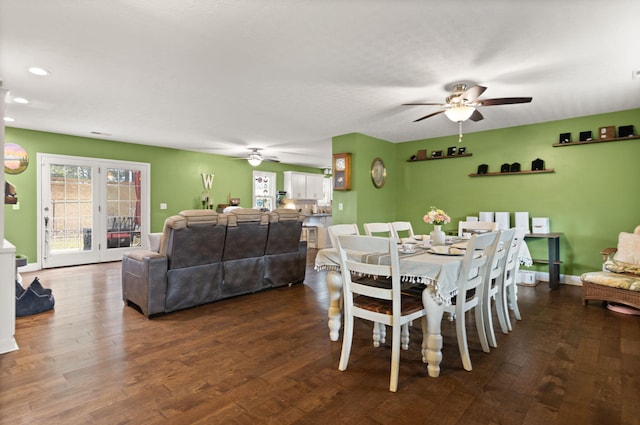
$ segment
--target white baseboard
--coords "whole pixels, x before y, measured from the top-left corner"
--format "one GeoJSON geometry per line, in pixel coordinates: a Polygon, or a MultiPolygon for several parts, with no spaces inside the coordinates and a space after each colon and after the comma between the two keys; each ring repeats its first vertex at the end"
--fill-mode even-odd
{"type": "MultiPolygon", "coordinates": [[[[560,283],[569,285],[578,286],[583,286],[579,276],[570,275],[566,275],[560,274],[560,283]]],[[[549,272],[536,272],[536,280],[540,281],[549,282],[549,272]]]]}

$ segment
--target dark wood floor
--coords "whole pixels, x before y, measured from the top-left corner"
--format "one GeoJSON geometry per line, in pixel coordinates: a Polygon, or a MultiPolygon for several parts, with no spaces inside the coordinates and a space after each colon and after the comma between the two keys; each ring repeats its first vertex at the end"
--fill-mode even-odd
{"type": "Polygon", "coordinates": [[[410,350],[402,352],[398,393],[389,393],[390,347],[373,348],[368,324],[358,322],[348,371],[337,371],[341,343],[329,341],[327,323],[327,292],[323,274],[308,268],[306,283],[226,300],[149,320],[121,302],[120,263],[112,263],[51,270],[22,274],[26,283],[38,275],[44,286],[54,289],[56,310],[16,320],[16,337],[21,350],[0,355],[0,424],[258,424],[530,424],[640,424],[640,318],[611,312],[598,303],[582,307],[579,287],[565,286],[551,292],[546,285],[519,288],[522,318],[510,335],[497,334],[499,347],[485,355],[473,331],[473,315],[468,316],[470,348],[474,369],[469,373],[462,368],[457,350],[453,322],[443,322],[444,347],[441,377],[429,378],[420,359],[420,329],[412,330],[410,350]]]}

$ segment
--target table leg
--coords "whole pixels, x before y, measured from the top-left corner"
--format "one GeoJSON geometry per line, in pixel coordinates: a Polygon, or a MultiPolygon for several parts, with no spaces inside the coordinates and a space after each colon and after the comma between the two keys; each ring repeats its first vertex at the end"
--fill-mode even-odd
{"type": "Polygon", "coordinates": [[[560,267],[559,262],[560,261],[559,254],[559,238],[549,238],[548,241],[549,280],[550,289],[558,289],[559,285],[559,279],[560,275],[559,271],[560,267]]]}
{"type": "Polygon", "coordinates": [[[444,304],[435,300],[432,292],[433,288],[427,287],[422,294],[423,302],[427,315],[427,339],[423,340],[422,351],[423,363],[427,364],[428,373],[430,377],[438,377],[440,372],[440,365],[442,358],[442,346],[441,323],[444,311],[444,304]]]}
{"type": "Polygon", "coordinates": [[[338,341],[341,322],[342,296],[342,285],[343,287],[341,273],[332,269],[327,272],[326,278],[328,289],[329,298],[328,319],[329,334],[331,341],[338,341]]]}

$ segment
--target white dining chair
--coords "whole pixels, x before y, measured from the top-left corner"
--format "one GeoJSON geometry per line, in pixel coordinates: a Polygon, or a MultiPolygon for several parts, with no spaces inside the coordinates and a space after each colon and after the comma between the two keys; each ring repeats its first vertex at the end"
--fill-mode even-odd
{"type": "Polygon", "coordinates": [[[496,310],[496,314],[502,331],[506,328],[505,314],[504,307],[504,300],[501,298],[504,290],[504,273],[509,251],[512,245],[516,230],[515,228],[499,231],[500,234],[498,247],[494,255],[491,267],[487,268],[487,277],[485,281],[483,292],[483,315],[485,331],[487,335],[488,343],[490,347],[497,347],[497,342],[493,326],[493,315],[492,306],[495,302],[496,310]]]}
{"type": "Polygon", "coordinates": [[[484,282],[487,277],[487,268],[491,264],[499,242],[499,232],[490,232],[479,234],[473,234],[467,245],[456,284],[456,295],[451,305],[445,306],[445,310],[455,321],[458,346],[464,369],[468,371],[473,370],[469,354],[466,328],[465,313],[475,308],[475,322],[481,345],[484,352],[489,352],[489,347],[484,327],[482,303],[482,293],[484,282]]]}
{"type": "Polygon", "coordinates": [[[391,229],[392,229],[393,237],[400,240],[403,237],[413,238],[415,236],[413,231],[411,222],[405,221],[396,221],[390,223],[391,229]]]}
{"type": "MultiPolygon", "coordinates": [[[[332,246],[337,249],[337,236],[342,235],[360,235],[357,224],[336,224],[328,227],[328,230],[332,246]]],[[[386,329],[384,325],[380,323],[373,323],[372,339],[374,347],[378,347],[386,342],[386,329]]],[[[342,294],[340,300],[340,304],[342,304],[342,294]]]]}
{"type": "Polygon", "coordinates": [[[497,223],[493,222],[481,221],[460,221],[458,224],[458,236],[461,237],[466,233],[475,233],[492,232],[497,230],[497,223]]]}
{"type": "Polygon", "coordinates": [[[423,338],[426,338],[426,315],[421,297],[405,296],[401,294],[401,281],[399,267],[399,256],[396,239],[379,237],[347,235],[337,236],[343,285],[344,303],[344,325],[343,342],[339,366],[339,370],[343,371],[347,369],[353,340],[354,318],[359,318],[392,327],[391,368],[389,390],[393,392],[397,391],[402,327],[406,328],[408,323],[419,318],[422,319],[423,338]],[[371,264],[366,262],[364,253],[388,254],[390,265],[371,264]],[[352,274],[359,276],[391,276],[391,287],[376,284],[376,279],[366,279],[362,281],[352,281],[352,274]]]}
{"type": "Polygon", "coordinates": [[[519,254],[528,229],[518,227],[515,232],[514,239],[508,252],[503,276],[504,282],[502,286],[502,293],[498,294],[496,302],[503,302],[504,320],[507,328],[502,328],[503,334],[512,330],[512,326],[509,313],[509,309],[513,311],[516,320],[521,320],[521,316],[517,302],[517,276],[520,266],[519,254]]]}
{"type": "Polygon", "coordinates": [[[364,223],[363,227],[367,236],[376,236],[393,237],[393,232],[390,223],[374,222],[364,223]]]}
{"type": "Polygon", "coordinates": [[[337,241],[336,237],[339,235],[360,235],[359,230],[357,224],[337,224],[328,226],[328,231],[332,247],[337,248],[337,241]]]}

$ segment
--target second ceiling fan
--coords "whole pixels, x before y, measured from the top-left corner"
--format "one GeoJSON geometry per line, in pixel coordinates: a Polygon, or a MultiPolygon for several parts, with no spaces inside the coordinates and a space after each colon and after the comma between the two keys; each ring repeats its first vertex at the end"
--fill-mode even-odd
{"type": "Polygon", "coordinates": [[[468,88],[467,84],[463,83],[456,83],[452,93],[445,99],[445,103],[408,103],[403,105],[414,106],[424,105],[437,106],[441,106],[444,108],[414,120],[416,122],[444,113],[451,121],[460,123],[468,119],[475,121],[479,121],[484,118],[477,108],[481,106],[491,106],[509,104],[528,103],[532,101],[532,97],[516,97],[485,99],[478,99],[484,92],[487,88],[479,85],[475,85],[468,88]]]}

